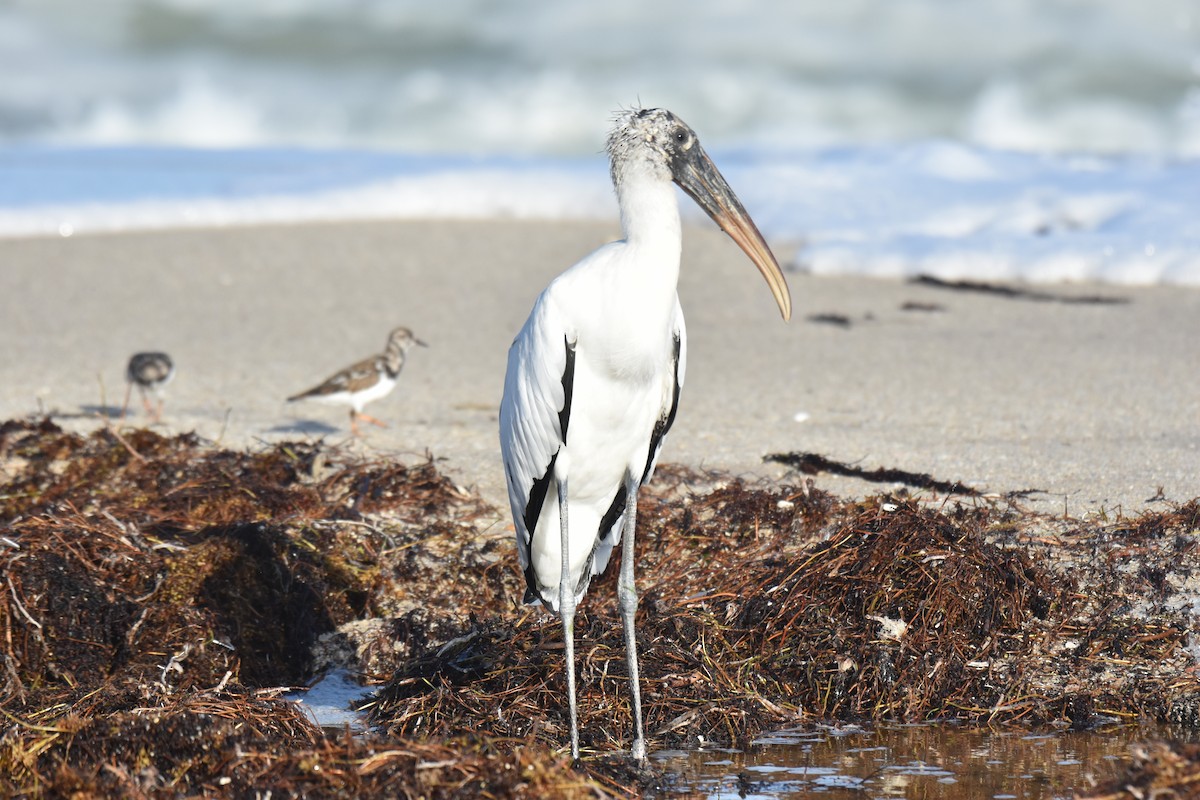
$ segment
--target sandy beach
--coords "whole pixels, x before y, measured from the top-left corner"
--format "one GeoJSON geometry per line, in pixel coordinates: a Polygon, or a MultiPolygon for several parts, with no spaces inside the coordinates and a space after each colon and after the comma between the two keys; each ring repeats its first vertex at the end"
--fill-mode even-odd
{"type": "MultiPolygon", "coordinates": [[[[795,318],[784,325],[754,268],[721,233],[709,228],[686,230],[680,292],[689,328],[689,366],[680,413],[662,460],[750,476],[786,474],[787,468],[761,461],[768,452],[810,452],[866,469],[896,468],[999,493],[1033,490],[1020,502],[1054,514],[1131,513],[1200,495],[1200,291],[1170,287],[1075,285],[1033,287],[1058,299],[1013,298],[881,279],[813,277],[789,272],[795,318]],[[1060,302],[1093,295],[1121,302],[1060,302]]],[[[432,346],[412,352],[396,392],[367,408],[391,427],[367,429],[357,446],[407,459],[437,456],[440,468],[502,508],[506,507],[495,425],[508,345],[541,288],[564,267],[619,232],[613,225],[492,221],[430,221],[184,230],[0,241],[0,414],[4,419],[48,412],[63,426],[88,431],[122,403],[125,362],[134,351],[161,348],[175,357],[179,374],[167,392],[164,431],[190,431],[233,447],[291,438],[349,438],[348,415],[341,408],[285,403],[283,398],[382,348],[389,328],[406,324],[432,346]]],[[[821,474],[815,485],[845,495],[876,493],[890,487],[821,474]]],[[[133,425],[147,421],[135,399],[133,425]]]]}

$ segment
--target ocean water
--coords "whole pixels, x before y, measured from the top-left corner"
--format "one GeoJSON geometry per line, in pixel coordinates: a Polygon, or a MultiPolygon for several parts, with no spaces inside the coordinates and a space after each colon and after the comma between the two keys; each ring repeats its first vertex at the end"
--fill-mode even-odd
{"type": "Polygon", "coordinates": [[[0,0],[0,236],[69,235],[101,230],[332,219],[439,217],[614,218],[615,208],[601,151],[611,111],[636,103],[668,106],[689,121],[790,268],[820,273],[933,274],[950,278],[1100,281],[1200,285],[1200,7],[1194,0],[858,0],[773,3],[739,0],[579,3],[375,0],[0,0]]]}

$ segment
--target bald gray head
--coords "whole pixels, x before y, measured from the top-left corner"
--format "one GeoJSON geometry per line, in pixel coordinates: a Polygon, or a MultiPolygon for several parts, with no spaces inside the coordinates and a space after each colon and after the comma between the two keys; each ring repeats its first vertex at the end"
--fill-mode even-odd
{"type": "Polygon", "coordinates": [[[694,131],[676,115],[665,109],[630,109],[616,114],[607,142],[611,173],[614,184],[619,186],[628,170],[638,169],[657,179],[665,181],[675,180],[684,160],[704,155],[694,131]]]}
{"type": "Polygon", "coordinates": [[[778,264],[758,229],[726,181],[701,146],[693,130],[676,115],[666,109],[631,109],[617,113],[607,143],[612,179],[620,200],[630,177],[635,176],[666,182],[674,181],[743,249],[767,281],[785,320],[791,316],[790,293],[778,264]]]}

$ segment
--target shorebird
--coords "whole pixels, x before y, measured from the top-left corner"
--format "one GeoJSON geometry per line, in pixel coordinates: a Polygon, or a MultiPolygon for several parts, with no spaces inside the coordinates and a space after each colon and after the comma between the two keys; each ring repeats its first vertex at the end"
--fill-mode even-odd
{"type": "Polygon", "coordinates": [[[133,387],[136,385],[141,395],[145,411],[152,416],[155,423],[161,421],[163,402],[161,391],[175,376],[175,367],[169,355],[162,352],[140,352],[133,355],[128,362],[126,374],[127,388],[121,414],[121,420],[125,417],[133,387]],[[153,409],[149,401],[148,394],[153,394],[158,405],[153,409]]]}
{"type": "Polygon", "coordinates": [[[359,435],[358,420],[361,419],[381,427],[386,427],[386,423],[362,412],[365,404],[389,394],[396,384],[398,376],[405,362],[407,351],[414,345],[427,346],[425,342],[416,338],[408,328],[399,327],[390,332],[384,353],[362,360],[336,373],[317,386],[288,398],[288,403],[306,399],[333,405],[349,405],[351,430],[354,436],[359,435]]]}
{"type": "Polygon", "coordinates": [[[687,348],[684,321],[676,291],[681,259],[681,225],[674,181],[743,249],[767,281],[785,321],[790,318],[791,300],[784,276],[758,229],[698,141],[692,129],[666,109],[638,109],[618,113],[608,138],[607,149],[625,238],[602,246],[554,279],[539,296],[510,349],[500,416],[500,439],[520,561],[527,583],[526,602],[541,602],[560,615],[563,628],[572,756],[579,758],[573,634],[574,615],[592,577],[604,571],[617,542],[623,543],[617,597],[623,620],[634,727],[631,755],[640,761],[645,759],[635,628],[634,538],[638,489],[651,478],[663,440],[674,421],[685,374],[687,348]]]}

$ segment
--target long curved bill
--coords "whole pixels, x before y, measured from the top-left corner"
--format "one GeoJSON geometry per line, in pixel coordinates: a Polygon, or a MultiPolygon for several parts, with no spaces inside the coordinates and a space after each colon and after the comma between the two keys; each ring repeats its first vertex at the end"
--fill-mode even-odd
{"type": "Polygon", "coordinates": [[[717,168],[698,143],[694,142],[691,148],[675,161],[673,172],[675,181],[738,245],[757,267],[769,286],[785,321],[790,319],[791,313],[790,293],[784,276],[774,256],[757,227],[717,168]]]}

